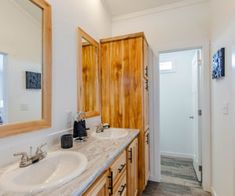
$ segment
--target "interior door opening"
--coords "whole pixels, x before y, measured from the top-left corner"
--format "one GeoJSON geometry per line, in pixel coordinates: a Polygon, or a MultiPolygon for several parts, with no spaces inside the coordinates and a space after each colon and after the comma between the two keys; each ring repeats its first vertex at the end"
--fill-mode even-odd
{"type": "Polygon", "coordinates": [[[6,80],[6,55],[2,53],[0,53],[0,125],[7,122],[7,110],[6,93],[6,84],[5,86],[6,80]]]}
{"type": "Polygon", "coordinates": [[[177,186],[196,187],[201,191],[202,175],[202,145],[201,122],[200,116],[201,112],[200,103],[201,68],[202,64],[202,51],[200,48],[194,49],[160,53],[159,64],[160,94],[160,141],[161,163],[161,183],[173,184],[177,186]]]}

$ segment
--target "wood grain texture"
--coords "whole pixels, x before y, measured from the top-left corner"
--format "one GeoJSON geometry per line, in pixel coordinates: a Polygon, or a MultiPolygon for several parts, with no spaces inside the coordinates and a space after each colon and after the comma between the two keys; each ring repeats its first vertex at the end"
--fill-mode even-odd
{"type": "Polygon", "coordinates": [[[0,137],[4,137],[19,134],[41,129],[51,127],[51,108],[52,86],[52,46],[51,13],[51,6],[44,0],[29,0],[34,4],[42,9],[43,17],[43,49],[42,47],[43,54],[43,58],[42,62],[43,62],[42,68],[43,72],[42,77],[42,120],[33,121],[16,123],[9,124],[3,125],[0,126],[0,137]]]}
{"type": "Polygon", "coordinates": [[[77,55],[78,62],[78,66],[77,71],[78,69],[77,77],[78,89],[77,93],[78,103],[78,111],[82,111],[86,113],[86,117],[90,117],[99,116],[100,114],[100,77],[99,54],[99,44],[93,38],[80,28],[78,28],[78,57],[77,55]],[[88,42],[82,42],[83,39],[88,42]]]}
{"type": "Polygon", "coordinates": [[[105,39],[101,40],[101,85],[102,93],[101,97],[102,113],[102,122],[108,122],[112,127],[125,128],[135,128],[140,130],[139,141],[139,191],[142,192],[145,186],[145,126],[145,114],[148,109],[148,104],[144,103],[146,102],[144,83],[144,68],[145,60],[143,60],[149,56],[144,52],[147,52],[145,45],[148,46],[142,33],[137,33],[137,34],[105,39]]]}
{"type": "Polygon", "coordinates": [[[112,186],[114,187],[117,182],[122,175],[126,170],[126,162],[127,164],[126,157],[126,150],[124,150],[113,163],[110,167],[110,172],[112,172],[112,179],[113,177],[112,182],[113,182],[112,186]]]}
{"type": "Polygon", "coordinates": [[[97,74],[98,66],[97,59],[98,53],[97,48],[92,45],[83,45],[82,48],[82,70],[83,90],[83,95],[82,93],[83,99],[83,106],[82,111],[96,111],[97,109],[97,97],[96,93],[97,93],[95,89],[97,89],[97,82],[98,72],[97,74]]]}
{"type": "Polygon", "coordinates": [[[137,38],[135,39],[130,39],[101,44],[102,56],[101,54],[102,68],[102,75],[101,79],[102,91],[102,121],[110,123],[111,127],[131,128],[135,128],[142,129],[142,120],[143,116],[142,107],[142,83],[140,79],[142,71],[141,67],[142,65],[142,49],[142,38],[137,38]]]}
{"type": "Polygon", "coordinates": [[[117,183],[116,184],[113,189],[113,194],[111,195],[116,196],[126,196],[127,194],[127,183],[126,174],[126,170],[125,170],[122,175],[119,179],[117,183]]]}
{"type": "Polygon", "coordinates": [[[140,37],[142,37],[145,41],[146,39],[144,32],[137,32],[139,33],[134,33],[125,35],[117,36],[112,37],[103,39],[100,40],[100,43],[105,43],[110,42],[123,40],[128,39],[140,37]]]}
{"type": "Polygon", "coordinates": [[[101,175],[83,195],[86,196],[107,196],[109,195],[108,186],[109,182],[108,184],[108,171],[105,171],[107,172],[103,172],[105,173],[101,175]]]}
{"type": "Polygon", "coordinates": [[[137,196],[138,194],[138,139],[136,138],[129,146],[127,149],[127,161],[128,159],[127,168],[127,195],[130,196],[137,196]]]}

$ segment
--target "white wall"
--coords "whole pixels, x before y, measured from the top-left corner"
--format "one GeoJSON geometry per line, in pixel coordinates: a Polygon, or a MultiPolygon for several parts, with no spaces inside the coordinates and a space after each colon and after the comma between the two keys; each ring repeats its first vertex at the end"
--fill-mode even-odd
{"type": "Polygon", "coordinates": [[[5,54],[4,73],[4,88],[1,89],[7,100],[7,104],[5,103],[7,114],[7,122],[3,123],[10,123],[14,122],[36,120],[41,118],[41,99],[42,101],[41,90],[26,90],[25,79],[25,71],[32,71],[42,73],[42,52],[41,50],[42,46],[41,25],[42,27],[41,21],[38,21],[14,1],[1,1],[0,12],[0,18],[5,18],[0,21],[0,25],[3,29],[0,32],[0,52],[5,54]],[[26,108],[22,108],[23,105],[26,108]]]}
{"type": "MultiPolygon", "coordinates": [[[[14,152],[28,150],[29,146],[31,145],[35,147],[43,142],[48,141],[57,142],[60,134],[62,134],[64,130],[71,127],[71,111],[73,114],[76,112],[77,104],[76,78],[77,38],[76,28],[79,26],[96,39],[103,38],[111,35],[111,24],[110,15],[103,6],[100,0],[68,0],[64,1],[52,0],[48,0],[52,7],[53,56],[52,57],[53,62],[52,67],[53,71],[52,80],[53,84],[52,95],[52,128],[45,130],[39,130],[35,132],[0,139],[0,165],[5,164],[16,159],[11,158],[14,152]]],[[[90,123],[96,123],[100,118],[92,120],[90,123]]]]}
{"type": "Polygon", "coordinates": [[[188,51],[183,51],[167,53],[160,54],[160,62],[165,62],[169,61],[173,62],[175,68],[175,72],[169,73],[160,73],[160,135],[161,133],[160,140],[161,145],[160,147],[162,155],[171,155],[175,156],[193,158],[194,152],[193,145],[194,143],[193,120],[188,117],[193,115],[193,104],[192,81],[192,60],[196,53],[196,50],[186,50],[188,51]]]}
{"type": "Polygon", "coordinates": [[[211,50],[213,55],[219,48],[224,47],[226,48],[226,57],[225,78],[218,80],[212,80],[212,90],[211,94],[212,100],[212,183],[213,191],[219,196],[235,196],[235,182],[234,169],[235,163],[234,159],[235,139],[235,126],[234,122],[235,116],[234,104],[235,96],[235,67],[234,62],[232,64],[232,59],[234,60],[235,52],[234,48],[235,48],[235,0],[211,0],[212,14],[212,29],[211,27],[212,46],[211,50]],[[224,106],[229,105],[228,114],[224,114],[224,106]]]}
{"type": "Polygon", "coordinates": [[[125,16],[114,18],[112,25],[112,34],[117,35],[129,33],[133,33],[143,31],[145,34],[149,43],[152,47],[156,55],[160,51],[174,49],[179,49],[198,46],[198,43],[204,43],[207,38],[208,40],[209,20],[209,5],[208,1],[201,1],[197,4],[189,4],[185,3],[179,4],[173,4],[173,6],[165,6],[154,11],[147,11],[143,13],[142,12],[125,16]]]}

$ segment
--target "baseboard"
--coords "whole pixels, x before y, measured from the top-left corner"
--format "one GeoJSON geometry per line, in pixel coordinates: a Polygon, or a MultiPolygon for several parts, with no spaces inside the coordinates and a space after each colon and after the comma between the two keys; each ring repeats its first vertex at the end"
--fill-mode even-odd
{"type": "Polygon", "coordinates": [[[176,157],[183,158],[192,159],[195,157],[191,154],[178,153],[172,152],[166,152],[162,151],[161,154],[163,156],[176,157]]]}
{"type": "Polygon", "coordinates": [[[215,191],[214,187],[211,187],[211,192],[212,196],[217,196],[216,192],[215,191]]]}
{"type": "Polygon", "coordinates": [[[149,179],[149,181],[158,182],[160,182],[160,179],[158,177],[150,176],[149,179]]]}

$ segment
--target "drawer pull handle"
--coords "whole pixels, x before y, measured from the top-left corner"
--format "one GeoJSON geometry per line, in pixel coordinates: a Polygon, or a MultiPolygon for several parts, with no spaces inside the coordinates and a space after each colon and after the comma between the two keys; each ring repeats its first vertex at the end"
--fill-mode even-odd
{"type": "Polygon", "coordinates": [[[146,136],[146,143],[149,144],[149,132],[146,136]]]}
{"type": "Polygon", "coordinates": [[[145,88],[148,92],[149,88],[148,80],[145,80],[145,86],[146,84],[145,88]]]}
{"type": "Polygon", "coordinates": [[[132,147],[129,151],[130,155],[129,159],[131,164],[133,160],[133,151],[132,147]]]}
{"type": "Polygon", "coordinates": [[[125,184],[121,186],[121,190],[118,191],[120,195],[121,196],[124,191],[126,187],[126,184],[125,184]]]}
{"type": "Polygon", "coordinates": [[[125,168],[126,164],[122,164],[120,168],[118,168],[119,173],[121,173],[124,168],[125,168]]]}
{"type": "Polygon", "coordinates": [[[110,180],[110,184],[108,188],[110,191],[110,195],[114,194],[113,193],[113,172],[111,171],[109,176],[108,177],[110,180]]]}

